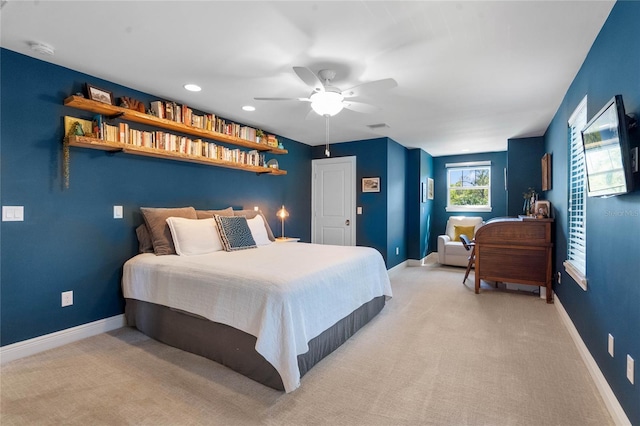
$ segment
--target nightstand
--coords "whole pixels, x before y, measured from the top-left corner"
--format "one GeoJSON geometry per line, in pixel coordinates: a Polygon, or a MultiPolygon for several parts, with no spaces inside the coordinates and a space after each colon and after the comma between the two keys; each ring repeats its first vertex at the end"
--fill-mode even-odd
{"type": "Polygon", "coordinates": [[[275,237],[275,242],[281,243],[288,242],[297,242],[301,239],[300,238],[286,237],[277,237],[276,239],[275,237]]]}

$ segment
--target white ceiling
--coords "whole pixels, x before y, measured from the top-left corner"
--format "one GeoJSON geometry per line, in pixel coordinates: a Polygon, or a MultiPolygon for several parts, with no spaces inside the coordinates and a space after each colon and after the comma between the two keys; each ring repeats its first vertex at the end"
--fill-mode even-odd
{"type": "Polygon", "coordinates": [[[338,72],[333,84],[343,89],[365,82],[389,77],[396,80],[399,86],[363,100],[381,107],[380,111],[368,115],[345,110],[330,120],[330,141],[339,142],[387,136],[408,148],[420,147],[434,156],[506,150],[507,138],[543,135],[615,1],[293,1],[161,1],[8,1],[1,8],[1,43],[2,47],[175,101],[311,145],[325,144],[325,125],[323,117],[306,119],[309,103],[255,101],[253,97],[307,97],[311,90],[293,73],[292,66],[307,66],[315,72],[328,67],[338,72]],[[29,50],[29,41],[45,42],[55,48],[55,56],[46,56],[29,50]],[[188,82],[198,83],[204,89],[198,93],[185,92],[183,85],[188,82]],[[366,125],[386,123],[389,127],[373,131],[366,125]],[[255,112],[243,112],[242,105],[255,105],[255,112]]]}

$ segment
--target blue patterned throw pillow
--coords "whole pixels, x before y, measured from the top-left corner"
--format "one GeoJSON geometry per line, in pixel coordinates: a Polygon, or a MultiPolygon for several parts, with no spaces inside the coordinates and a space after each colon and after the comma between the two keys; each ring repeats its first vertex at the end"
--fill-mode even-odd
{"type": "Polygon", "coordinates": [[[242,216],[226,216],[214,215],[222,244],[226,252],[233,251],[257,247],[247,222],[246,217],[242,216]]]}

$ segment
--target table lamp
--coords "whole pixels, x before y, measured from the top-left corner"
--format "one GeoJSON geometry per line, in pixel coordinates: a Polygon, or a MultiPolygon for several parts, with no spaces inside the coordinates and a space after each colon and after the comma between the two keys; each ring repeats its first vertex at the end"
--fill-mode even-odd
{"type": "Polygon", "coordinates": [[[285,238],[284,233],[284,219],[289,216],[289,214],[286,210],[283,204],[282,207],[277,213],[277,218],[278,216],[281,220],[282,228],[281,234],[281,238],[283,239],[285,238]]]}

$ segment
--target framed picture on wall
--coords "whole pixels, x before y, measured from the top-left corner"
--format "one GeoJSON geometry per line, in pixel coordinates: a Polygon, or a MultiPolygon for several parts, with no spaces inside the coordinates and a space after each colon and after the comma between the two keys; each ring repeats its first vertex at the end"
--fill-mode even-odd
{"type": "Polygon", "coordinates": [[[542,191],[551,190],[552,185],[551,184],[551,170],[552,166],[551,161],[551,153],[545,153],[542,158],[541,162],[542,178],[542,191]]]}
{"type": "Polygon", "coordinates": [[[378,177],[369,177],[367,178],[363,178],[362,181],[362,192],[380,192],[380,178],[378,177]]]}
{"type": "Polygon", "coordinates": [[[421,203],[425,203],[427,200],[427,186],[425,182],[421,182],[420,187],[421,187],[420,196],[420,201],[421,203]]]}
{"type": "Polygon", "coordinates": [[[89,99],[103,103],[113,105],[113,94],[109,91],[102,89],[98,88],[87,83],[86,86],[89,99]]]}
{"type": "Polygon", "coordinates": [[[427,190],[428,194],[428,198],[429,200],[433,200],[434,198],[434,181],[432,178],[428,178],[427,183],[428,181],[428,188],[427,190]]]}

